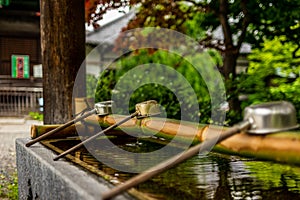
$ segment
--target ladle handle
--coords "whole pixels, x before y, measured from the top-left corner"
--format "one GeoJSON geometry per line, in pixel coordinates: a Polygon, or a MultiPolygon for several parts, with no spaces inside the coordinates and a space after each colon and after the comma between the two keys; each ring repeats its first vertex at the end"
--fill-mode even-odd
{"type": "Polygon", "coordinates": [[[74,119],[54,129],[34,139],[25,144],[26,147],[28,147],[42,140],[59,131],[62,130],[67,127],[87,117],[91,115],[96,113],[96,110],[94,109],[86,113],[80,117],[74,119]]]}
{"type": "Polygon", "coordinates": [[[251,125],[249,121],[244,121],[229,129],[223,133],[211,139],[206,140],[200,144],[192,147],[184,152],[177,155],[157,165],[138,175],[115,187],[102,195],[102,200],[110,199],[132,187],[133,187],[148,180],[157,175],[162,173],[175,166],[181,163],[195,155],[206,151],[210,151],[213,146],[218,143],[245,129],[248,129],[251,125]]]}
{"type": "Polygon", "coordinates": [[[101,131],[87,139],[71,148],[62,153],[53,159],[55,161],[64,156],[76,150],[81,147],[85,144],[96,138],[102,134],[124,123],[134,117],[138,115],[138,112],[136,112],[134,113],[120,121],[116,123],[101,131]]]}

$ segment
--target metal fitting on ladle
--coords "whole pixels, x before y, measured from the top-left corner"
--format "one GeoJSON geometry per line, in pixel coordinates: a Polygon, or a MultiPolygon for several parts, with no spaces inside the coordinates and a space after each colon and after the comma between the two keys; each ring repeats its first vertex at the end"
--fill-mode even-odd
{"type": "Polygon", "coordinates": [[[150,117],[152,116],[159,115],[161,112],[160,108],[158,104],[155,100],[151,100],[147,101],[136,104],[135,108],[138,113],[137,119],[138,118],[150,117]]]}
{"type": "Polygon", "coordinates": [[[103,116],[108,115],[112,113],[112,109],[113,101],[109,100],[110,101],[106,101],[100,102],[95,104],[94,107],[95,111],[98,116],[103,116]]]}

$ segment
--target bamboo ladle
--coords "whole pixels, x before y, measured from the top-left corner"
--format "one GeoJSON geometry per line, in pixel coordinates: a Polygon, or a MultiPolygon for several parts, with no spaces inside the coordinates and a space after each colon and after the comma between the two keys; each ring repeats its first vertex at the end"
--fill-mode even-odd
{"type": "Polygon", "coordinates": [[[245,110],[244,120],[226,131],[218,136],[207,140],[167,160],[130,179],[108,191],[108,192],[103,193],[102,198],[103,200],[112,198],[132,187],[144,182],[159,174],[164,172],[169,169],[181,163],[195,155],[203,152],[208,151],[216,144],[240,132],[246,130],[250,130],[246,132],[254,134],[265,134],[287,130],[297,128],[298,126],[296,119],[296,112],[294,107],[291,103],[284,101],[278,102],[271,102],[248,107],[245,110]]]}
{"type": "Polygon", "coordinates": [[[132,118],[137,117],[148,117],[160,114],[160,110],[158,105],[156,101],[154,100],[150,100],[137,104],[136,103],[135,109],[136,107],[136,111],[130,115],[118,122],[101,131],[87,139],[71,148],[62,153],[54,158],[55,161],[64,156],[83,146],[85,144],[98,137],[108,131],[119,126],[132,118]]]}
{"type": "Polygon", "coordinates": [[[102,116],[110,114],[111,112],[112,101],[103,101],[105,102],[100,102],[95,104],[94,109],[91,110],[87,112],[81,116],[70,121],[48,132],[32,140],[25,144],[26,147],[28,147],[44,139],[45,139],[51,135],[52,135],[70,126],[75,123],[80,121],[85,118],[94,114],[100,115],[102,116]]]}

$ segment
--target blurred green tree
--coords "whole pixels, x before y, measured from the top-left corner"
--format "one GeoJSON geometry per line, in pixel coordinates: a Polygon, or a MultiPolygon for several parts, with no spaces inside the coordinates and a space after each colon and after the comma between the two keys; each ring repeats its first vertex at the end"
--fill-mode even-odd
{"type": "MultiPolygon", "coordinates": [[[[263,102],[281,100],[286,100],[291,102],[296,106],[298,120],[300,120],[300,102],[299,98],[300,92],[299,85],[300,87],[300,52],[293,54],[298,45],[289,40],[288,41],[286,36],[276,36],[273,40],[265,39],[260,48],[255,48],[249,56],[250,65],[247,73],[239,76],[232,84],[237,85],[237,89],[236,94],[246,94],[248,98],[243,101],[242,108],[243,108],[251,104],[255,104],[263,102]]],[[[236,121],[241,120],[233,117],[230,119],[236,121]]]]}

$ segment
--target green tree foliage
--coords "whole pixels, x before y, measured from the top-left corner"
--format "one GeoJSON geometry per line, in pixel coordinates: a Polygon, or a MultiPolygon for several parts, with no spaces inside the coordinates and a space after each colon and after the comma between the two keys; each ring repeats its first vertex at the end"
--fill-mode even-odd
{"type": "Polygon", "coordinates": [[[300,52],[294,54],[296,48],[298,48],[296,44],[287,40],[286,36],[277,36],[273,40],[265,39],[261,48],[254,49],[249,56],[250,64],[247,74],[244,74],[230,84],[239,85],[235,95],[246,94],[248,99],[242,102],[242,108],[251,104],[255,104],[263,102],[281,100],[286,100],[291,102],[296,106],[298,120],[300,120],[300,98],[299,100],[300,90],[299,88],[300,84],[300,52]]]}
{"type": "Polygon", "coordinates": [[[285,35],[288,40],[294,42],[299,47],[300,20],[300,11],[299,13],[300,6],[300,2],[297,0],[280,1],[272,0],[267,0],[265,1],[253,1],[256,2],[253,7],[252,5],[251,16],[253,17],[252,22],[249,27],[249,34],[247,40],[248,41],[258,46],[262,43],[264,39],[272,39],[276,36],[280,36],[285,35]]]}
{"type": "Polygon", "coordinates": [[[88,74],[86,76],[86,96],[89,97],[94,97],[94,95],[96,91],[96,84],[98,80],[97,79],[94,75],[88,74]]]}

